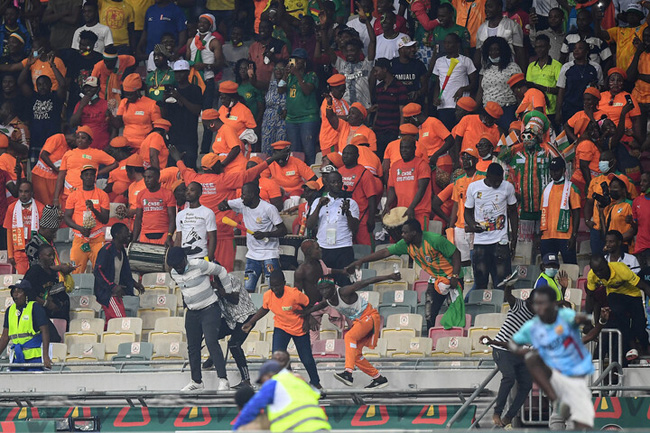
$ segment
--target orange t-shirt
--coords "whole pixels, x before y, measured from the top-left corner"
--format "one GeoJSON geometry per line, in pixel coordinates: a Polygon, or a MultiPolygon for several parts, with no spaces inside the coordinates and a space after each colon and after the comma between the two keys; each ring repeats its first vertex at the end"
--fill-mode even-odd
{"type": "Polygon", "coordinates": [[[60,170],[66,170],[64,195],[69,195],[73,190],[82,188],[81,171],[82,167],[86,165],[92,165],[97,168],[101,165],[109,165],[114,163],[115,159],[103,151],[93,148],[82,149],[76,148],[66,152],[63,156],[60,170]]]}
{"type": "Polygon", "coordinates": [[[122,77],[126,69],[134,65],[135,65],[135,57],[128,55],[118,55],[118,62],[119,65],[117,73],[107,68],[103,60],[95,64],[91,75],[98,78],[100,88],[99,97],[103,99],[121,101],[121,95],[122,77]],[[108,97],[105,93],[108,86],[108,97]]]}
{"type": "Polygon", "coordinates": [[[582,184],[586,182],[579,166],[579,161],[589,161],[589,168],[592,178],[599,175],[600,171],[598,167],[600,155],[601,152],[593,142],[589,140],[582,140],[576,148],[576,155],[575,159],[576,161],[573,175],[570,181],[582,184]]]}
{"type": "MultiPolygon", "coordinates": [[[[429,157],[442,147],[450,133],[443,123],[438,119],[434,117],[429,117],[420,126],[420,132],[418,141],[426,153],[427,157],[429,157]]],[[[438,159],[437,164],[440,165],[451,165],[452,161],[450,155],[443,155],[438,159]]]]}
{"type": "Polygon", "coordinates": [[[109,173],[108,184],[112,184],[112,189],[109,195],[111,202],[118,196],[122,194],[129,189],[131,182],[127,176],[126,169],[125,160],[120,162],[118,167],[109,173]]]}
{"type": "MultiPolygon", "coordinates": [[[[64,134],[60,133],[52,136],[47,139],[44,144],[41,152],[46,150],[49,154],[49,158],[55,165],[59,164],[60,168],[64,154],[70,150],[64,134]]],[[[50,179],[56,179],[58,175],[53,172],[51,168],[43,162],[42,158],[39,157],[39,159],[36,165],[32,170],[32,174],[40,176],[41,178],[50,179]]]]}
{"type": "MultiPolygon", "coordinates": [[[[603,112],[616,126],[618,124],[623,106],[627,104],[626,95],[631,95],[626,92],[620,92],[612,99],[611,93],[609,91],[601,92],[601,98],[598,106],[598,110],[603,112]]],[[[641,116],[641,112],[636,99],[632,97],[634,108],[626,115],[625,122],[625,128],[630,129],[633,127],[631,117],[641,116]]]]}
{"type": "MultiPolygon", "coordinates": [[[[38,58],[30,69],[34,90],[36,93],[37,89],[36,82],[39,77],[44,75],[49,77],[51,80],[51,91],[55,93],[58,89],[58,82],[53,70],[48,61],[43,61],[38,58]]],[[[54,62],[55,65],[63,77],[65,77],[67,71],[64,63],[59,57],[55,57],[54,62]]],[[[25,59],[21,62],[24,68],[27,64],[27,59],[25,59]]]]}
{"type": "Polygon", "coordinates": [[[128,103],[127,99],[122,99],[118,107],[117,115],[122,117],[124,125],[123,136],[129,140],[131,146],[136,149],[140,148],[142,142],[153,128],[152,124],[154,120],[162,119],[160,108],[155,101],[145,96],[132,103],[128,103]]]}
{"type": "MultiPolygon", "coordinates": [[[[26,207],[22,206],[22,227],[18,227],[13,223],[15,222],[13,216],[16,205],[21,205],[21,201],[16,201],[9,206],[5,215],[3,226],[7,231],[8,251],[12,252],[15,250],[24,250],[26,245],[32,237],[32,208],[31,204],[26,207]],[[23,229],[21,230],[14,230],[16,229],[23,229]]],[[[39,217],[43,214],[44,205],[34,199],[33,199],[37,209],[39,217]]],[[[13,257],[13,255],[9,255],[9,257],[13,257]]]]}
{"type": "MultiPolygon", "coordinates": [[[[587,196],[588,199],[593,199],[594,193],[601,194],[603,193],[601,183],[605,182],[609,185],[614,176],[618,177],[620,179],[626,184],[628,196],[628,199],[633,200],[638,194],[636,188],[627,175],[618,172],[616,173],[610,173],[606,175],[602,175],[592,178],[592,179],[588,187],[587,196]]],[[[597,207],[597,203],[594,199],[592,218],[595,224],[594,229],[600,229],[600,219],[597,207]]]]}
{"type": "MultiPolygon", "coordinates": [[[[387,146],[384,153],[383,158],[385,160],[390,160],[391,165],[402,159],[400,151],[400,139],[398,139],[390,142],[387,146]]],[[[427,152],[425,147],[421,145],[419,141],[416,141],[416,157],[419,158],[428,163],[427,152]]]]}
{"type": "Polygon", "coordinates": [[[176,180],[181,180],[180,171],[177,166],[173,166],[162,169],[160,173],[160,179],[161,187],[169,190],[173,192],[172,187],[176,180]]]}
{"type": "Polygon", "coordinates": [[[144,183],[144,179],[140,179],[139,181],[134,182],[129,185],[128,190],[128,200],[129,208],[134,209],[138,208],[138,198],[137,200],[138,194],[143,190],[147,188],[144,183]]]}
{"type": "Polygon", "coordinates": [[[239,139],[239,135],[232,124],[224,124],[217,132],[214,142],[212,146],[212,151],[217,154],[225,156],[235,147],[239,146],[241,150],[237,157],[226,166],[224,172],[228,173],[232,172],[245,170],[248,159],[246,155],[246,150],[243,142],[239,139]]]}
{"type": "Polygon", "coordinates": [[[352,199],[358,204],[359,210],[359,219],[362,220],[368,217],[367,213],[368,209],[368,198],[376,195],[382,192],[377,187],[376,179],[371,172],[358,163],[354,168],[349,169],[344,166],[338,169],[341,175],[344,188],[347,187],[346,191],[352,193],[352,199]]]}
{"type": "Polygon", "coordinates": [[[141,236],[141,242],[143,238],[142,235],[153,233],[167,233],[169,226],[169,217],[167,212],[167,208],[171,207],[175,209],[176,203],[175,199],[172,193],[167,189],[160,187],[158,191],[152,192],[145,188],[137,194],[137,208],[143,210],[141,236]]]}
{"type": "Polygon", "coordinates": [[[271,290],[267,290],[264,294],[262,308],[272,311],[275,315],[274,320],[275,327],[280,329],[294,336],[300,336],[304,335],[303,326],[304,319],[296,312],[309,304],[309,297],[295,287],[284,286],[284,295],[279,299],[271,290]]]}
{"type": "Polygon", "coordinates": [[[543,112],[546,113],[546,99],[544,93],[539,90],[535,88],[530,88],[524,95],[522,101],[515,112],[518,116],[523,113],[537,109],[538,107],[542,107],[543,112]]]}
{"type": "MultiPolygon", "coordinates": [[[[625,220],[628,215],[632,215],[632,202],[629,200],[625,200],[620,203],[612,203],[604,209],[603,213],[605,217],[605,221],[609,223],[607,230],[616,230],[623,234],[628,231],[631,227],[625,220]]],[[[623,242],[628,246],[630,242],[623,242]]]]}
{"type": "Polygon", "coordinates": [[[480,26],[485,20],[485,6],[486,0],[476,0],[472,1],[462,0],[452,0],[451,4],[454,8],[456,12],[456,24],[467,29],[471,39],[469,44],[472,48],[476,47],[476,37],[480,26]]]}
{"type": "Polygon", "coordinates": [[[339,132],[338,152],[342,152],[344,148],[348,145],[353,137],[357,134],[363,135],[368,138],[369,146],[372,151],[377,151],[377,141],[376,134],[368,127],[366,125],[352,126],[345,120],[339,119],[339,126],[337,131],[339,132]]]}
{"type": "MultiPolygon", "coordinates": [[[[388,183],[388,187],[394,187],[397,198],[397,207],[409,207],[411,204],[418,190],[418,181],[421,179],[431,179],[431,170],[427,163],[417,157],[407,163],[401,159],[391,165],[388,183]]],[[[423,197],[414,209],[416,214],[424,213],[429,214],[431,209],[431,182],[429,182],[427,188],[423,197]]]]}
{"type": "MultiPolygon", "coordinates": [[[[570,119],[568,119],[567,123],[573,130],[575,135],[578,137],[586,130],[588,123],[584,123],[584,126],[576,130],[576,125],[584,120],[589,120],[589,118],[583,110],[573,115],[570,119]]],[[[600,112],[601,111],[597,111],[593,113],[593,119],[600,119],[604,113],[600,112]]]]}
{"type": "Polygon", "coordinates": [[[472,177],[468,177],[466,173],[456,179],[456,180],[453,184],[453,188],[451,198],[453,201],[458,203],[458,210],[456,223],[456,227],[465,229],[464,215],[466,195],[467,188],[472,182],[486,178],[484,172],[476,171],[472,177]]]}
{"type": "MultiPolygon", "coordinates": [[[[319,136],[320,146],[322,153],[324,156],[329,153],[337,151],[339,140],[339,132],[332,127],[327,119],[326,112],[327,101],[324,98],[320,109],[322,121],[319,136]]],[[[350,106],[348,102],[343,99],[332,98],[332,109],[337,116],[346,116],[349,112],[350,106]]]]}
{"type": "Polygon", "coordinates": [[[150,149],[152,148],[158,151],[158,155],[159,167],[162,171],[167,165],[169,153],[167,146],[163,137],[158,132],[152,132],[142,141],[139,153],[144,161],[144,167],[145,169],[151,166],[150,159],[150,149]]]}
{"type": "MultiPolygon", "coordinates": [[[[443,203],[439,206],[445,215],[450,216],[452,209],[452,200],[451,200],[453,189],[454,184],[450,183],[441,191],[437,195],[438,199],[443,203]]],[[[431,218],[443,222],[443,224],[447,224],[436,214],[431,213],[431,218]]],[[[453,240],[449,239],[451,241],[453,240]]]]}
{"type": "Polygon", "coordinates": [[[260,194],[260,198],[266,201],[270,202],[270,200],[283,196],[280,188],[274,180],[270,178],[262,177],[259,180],[260,194]]]}
{"type": "MultiPolygon", "coordinates": [[[[566,232],[561,232],[557,230],[564,187],[564,184],[554,184],[549,195],[549,205],[547,211],[547,229],[542,231],[541,239],[570,239],[571,235],[571,229],[566,232]]],[[[581,198],[579,188],[574,184],[572,184],[569,196],[569,205],[571,210],[577,209],[581,209],[581,198]]],[[[571,213],[569,227],[573,228],[573,216],[571,213]]]]}
{"type": "MultiPolygon", "coordinates": [[[[641,79],[636,79],[635,86],[632,92],[632,95],[638,102],[647,104],[650,103],[650,83],[641,79]]],[[[640,55],[638,66],[638,73],[642,75],[650,75],[650,53],[645,52],[640,55]]]]}
{"type": "Polygon", "coordinates": [[[17,181],[16,166],[16,158],[8,153],[6,152],[0,156],[0,169],[6,171],[14,182],[17,181]]]}
{"type": "Polygon", "coordinates": [[[499,140],[501,135],[496,124],[488,128],[480,119],[480,115],[476,114],[474,115],[465,115],[460,121],[452,130],[453,137],[462,136],[461,152],[470,147],[475,149],[483,134],[490,134],[495,147],[499,140]]]}
{"type": "MultiPolygon", "coordinates": [[[[86,203],[87,199],[93,202],[95,209],[101,209],[110,210],[110,203],[108,195],[103,191],[95,187],[92,191],[86,191],[80,188],[72,192],[65,202],[66,210],[73,210],[72,220],[77,224],[83,226],[83,213],[87,210],[86,203]]],[[[91,231],[90,239],[103,235],[104,224],[97,220],[94,215],[92,215],[96,222],[95,226],[91,231]]],[[[82,235],[78,231],[73,229],[75,235],[81,237],[82,235]]]]}
{"type": "Polygon", "coordinates": [[[314,172],[305,163],[298,159],[290,156],[286,164],[283,168],[276,162],[272,163],[268,168],[271,177],[278,185],[284,189],[286,195],[302,195],[302,186],[307,181],[315,176],[314,172]]]}
{"type": "Polygon", "coordinates": [[[238,101],[229,111],[223,104],[218,111],[220,116],[220,120],[225,124],[231,126],[235,131],[237,137],[247,129],[253,129],[257,127],[257,124],[253,115],[249,108],[244,104],[238,101]]]}

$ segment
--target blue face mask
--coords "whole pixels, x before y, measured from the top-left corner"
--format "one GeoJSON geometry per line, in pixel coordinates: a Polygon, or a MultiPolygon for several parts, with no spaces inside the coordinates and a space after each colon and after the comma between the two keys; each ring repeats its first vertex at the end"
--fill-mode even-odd
{"type": "Polygon", "coordinates": [[[500,60],[500,56],[498,57],[493,57],[489,56],[489,58],[490,62],[494,64],[498,64],[500,60]]]}
{"type": "Polygon", "coordinates": [[[544,271],[547,276],[551,278],[554,278],[557,274],[559,270],[560,269],[552,268],[546,268],[544,271]]]}
{"type": "Polygon", "coordinates": [[[610,166],[609,161],[599,161],[598,166],[601,173],[606,173],[610,168],[610,166]]]}

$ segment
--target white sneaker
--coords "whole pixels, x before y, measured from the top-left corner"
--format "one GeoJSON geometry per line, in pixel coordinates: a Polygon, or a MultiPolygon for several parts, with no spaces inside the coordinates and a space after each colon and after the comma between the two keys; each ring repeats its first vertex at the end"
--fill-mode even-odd
{"type": "Polygon", "coordinates": [[[217,391],[222,391],[229,390],[230,388],[230,386],[228,380],[224,378],[219,378],[218,380],[218,384],[217,391]]]}
{"type": "Polygon", "coordinates": [[[204,384],[203,382],[199,383],[193,382],[195,381],[189,381],[191,382],[180,390],[183,392],[188,392],[199,391],[204,389],[204,384]]]}

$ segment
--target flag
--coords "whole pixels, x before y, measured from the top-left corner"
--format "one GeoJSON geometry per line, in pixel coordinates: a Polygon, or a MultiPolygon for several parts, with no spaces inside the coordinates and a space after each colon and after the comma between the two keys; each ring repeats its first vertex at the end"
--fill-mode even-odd
{"type": "Polygon", "coordinates": [[[497,145],[497,148],[500,148],[504,146],[508,147],[508,148],[515,144],[519,142],[519,138],[518,134],[514,131],[511,131],[508,135],[502,134],[502,135],[497,145]]]}
{"type": "Polygon", "coordinates": [[[552,144],[551,142],[551,147],[559,153],[567,162],[572,161],[575,157],[575,153],[577,145],[575,142],[571,143],[566,135],[566,131],[562,131],[560,134],[559,133],[552,144]]]}

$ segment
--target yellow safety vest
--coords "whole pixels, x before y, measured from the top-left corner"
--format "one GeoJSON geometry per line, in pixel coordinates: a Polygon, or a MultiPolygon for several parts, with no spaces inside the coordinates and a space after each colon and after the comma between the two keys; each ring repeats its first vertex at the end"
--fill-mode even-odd
{"type": "Polygon", "coordinates": [[[537,280],[535,284],[535,287],[537,287],[537,282],[542,278],[546,281],[547,285],[554,289],[556,293],[556,301],[562,301],[563,299],[562,292],[560,288],[558,286],[554,278],[551,278],[544,273],[542,272],[537,280]]]}
{"type": "MultiPolygon", "coordinates": [[[[16,305],[12,304],[7,312],[9,329],[8,330],[11,343],[15,345],[23,345],[31,340],[36,335],[41,332],[34,330],[33,323],[33,301],[29,301],[23,309],[22,313],[19,317],[16,305]]],[[[23,348],[23,353],[25,360],[29,360],[42,357],[42,353],[41,344],[34,348],[23,348]]]]}
{"type": "Polygon", "coordinates": [[[293,431],[300,432],[312,432],[322,430],[331,430],[331,427],[327,420],[327,416],[319,404],[319,393],[312,389],[310,385],[290,372],[284,371],[274,376],[273,379],[284,388],[290,399],[290,403],[279,411],[272,410],[272,406],[269,406],[268,414],[268,418],[270,422],[270,431],[275,432],[293,431]]]}

